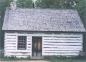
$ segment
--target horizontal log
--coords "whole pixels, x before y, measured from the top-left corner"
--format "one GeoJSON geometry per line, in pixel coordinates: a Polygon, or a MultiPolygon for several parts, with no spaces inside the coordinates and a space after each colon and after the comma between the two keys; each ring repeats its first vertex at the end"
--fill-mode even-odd
{"type": "Polygon", "coordinates": [[[52,39],[46,38],[48,39],[42,39],[45,41],[61,41],[59,40],[68,41],[81,41],[83,39],[78,38],[77,40],[76,38],[74,39],[68,38],[70,39],[64,38],[57,38],[59,39],[55,38],[57,39],[53,38],[52,39]]]}
{"type": "Polygon", "coordinates": [[[75,46],[77,47],[73,46],[74,47],[70,46],[66,47],[68,46],[64,46],[52,47],[46,46],[48,47],[43,47],[43,50],[82,50],[82,46],[75,46]]]}
{"type": "Polygon", "coordinates": [[[31,55],[31,52],[5,52],[5,56],[9,56],[7,55],[12,56],[26,56],[31,55]]]}
{"type": "Polygon", "coordinates": [[[16,39],[18,37],[14,36],[5,36],[5,39],[16,39]]]}
{"type": "Polygon", "coordinates": [[[51,50],[53,51],[46,50],[41,52],[46,53],[79,53],[81,51],[74,51],[76,50],[72,51],[59,51],[51,50]]]}
{"type": "Polygon", "coordinates": [[[80,49],[74,50],[72,49],[68,49],[70,50],[66,49],[55,49],[57,50],[53,49],[49,50],[51,49],[44,49],[41,51],[45,52],[50,51],[83,51],[80,49]]]}
{"type": "Polygon", "coordinates": [[[18,40],[16,39],[6,39],[3,41],[8,42],[14,42],[18,40]]]}
{"type": "Polygon", "coordinates": [[[66,53],[68,54],[64,53],[42,53],[42,55],[79,55],[79,53],[66,53]]]}
{"type": "Polygon", "coordinates": [[[82,50],[82,48],[43,48],[43,52],[45,50],[74,50],[72,51],[77,50],[82,50]]]}
{"type": "Polygon", "coordinates": [[[48,46],[66,46],[64,45],[69,46],[75,46],[73,45],[78,46],[82,46],[82,43],[43,43],[44,47],[45,45],[48,46]]]}

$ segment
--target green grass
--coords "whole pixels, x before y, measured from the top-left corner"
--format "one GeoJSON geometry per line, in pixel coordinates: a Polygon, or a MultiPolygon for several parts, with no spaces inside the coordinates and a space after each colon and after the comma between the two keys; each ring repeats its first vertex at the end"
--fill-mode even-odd
{"type": "Polygon", "coordinates": [[[0,48],[0,61],[11,61],[24,60],[30,60],[30,57],[24,58],[16,58],[15,56],[9,57],[4,57],[3,49],[1,50],[0,48]]]}
{"type": "Polygon", "coordinates": [[[53,60],[49,61],[51,62],[86,62],[86,60],[80,59],[55,59],[53,60]]]}
{"type": "Polygon", "coordinates": [[[81,57],[77,58],[52,58],[48,61],[53,62],[86,62],[86,57],[82,58],[84,57],[80,58],[81,57]]]}
{"type": "MultiPolygon", "coordinates": [[[[73,58],[61,57],[47,57],[43,60],[47,60],[51,62],[86,62],[86,57],[79,57],[81,56],[73,58]]],[[[30,60],[30,57],[26,58],[22,58],[10,57],[5,57],[2,55],[0,55],[0,61],[12,61],[25,60],[30,60]]]]}
{"type": "Polygon", "coordinates": [[[0,61],[13,61],[24,60],[30,60],[30,58],[29,57],[25,58],[21,58],[11,57],[0,57],[0,61]]]}
{"type": "MultiPolygon", "coordinates": [[[[53,62],[86,62],[86,59],[84,58],[85,59],[81,58],[50,58],[52,59],[47,59],[48,61],[53,62]]],[[[0,61],[12,61],[25,60],[29,60],[31,59],[25,58],[21,58],[19,59],[15,57],[2,57],[1,56],[0,61]]],[[[45,58],[45,60],[46,60],[46,59],[45,58]]]]}

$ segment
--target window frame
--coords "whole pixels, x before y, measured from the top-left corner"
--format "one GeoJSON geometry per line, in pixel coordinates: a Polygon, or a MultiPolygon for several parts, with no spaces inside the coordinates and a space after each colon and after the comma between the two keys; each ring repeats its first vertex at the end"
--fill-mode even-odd
{"type": "Polygon", "coordinates": [[[27,48],[27,36],[23,35],[18,35],[17,37],[17,50],[26,50],[27,48]],[[25,42],[24,39],[20,41],[24,41],[25,43],[25,48],[21,48],[18,46],[19,44],[19,37],[25,37],[25,42]]]}

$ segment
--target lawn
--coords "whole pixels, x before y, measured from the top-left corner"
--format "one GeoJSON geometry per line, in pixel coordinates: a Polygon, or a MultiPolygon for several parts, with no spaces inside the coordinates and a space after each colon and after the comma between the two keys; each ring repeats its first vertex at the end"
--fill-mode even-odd
{"type": "MultiPolygon", "coordinates": [[[[47,59],[47,57],[43,60],[48,60],[50,62],[86,62],[86,57],[78,57],[72,58],[60,57],[53,57],[49,58],[49,56],[47,59]]],[[[30,59],[29,57],[27,58],[22,58],[18,59],[15,57],[3,57],[2,53],[1,55],[0,53],[0,62],[4,61],[2,62],[6,61],[7,62],[9,61],[10,62],[15,61],[15,62],[19,61],[23,61],[22,60],[26,62],[31,60],[30,59]]],[[[40,61],[39,60],[39,62],[40,62],[40,61]]]]}
{"type": "Polygon", "coordinates": [[[27,61],[31,59],[29,57],[25,58],[21,58],[11,57],[0,57],[0,61],[24,61],[22,60],[27,61]]]}
{"type": "Polygon", "coordinates": [[[86,62],[86,58],[85,60],[81,59],[55,59],[50,61],[51,62],[86,62]]]}
{"type": "MultiPolygon", "coordinates": [[[[65,59],[61,58],[53,58],[51,59],[44,59],[44,61],[51,62],[86,62],[86,59],[78,59],[72,58],[74,59],[70,58],[63,58],[65,59]]],[[[10,62],[14,61],[15,62],[29,62],[32,61],[30,62],[34,61],[33,62],[35,61],[31,60],[23,59],[19,59],[7,58],[1,58],[0,62],[2,61],[5,62],[3,61],[8,62],[9,61],[10,62]]],[[[39,61],[37,62],[40,62],[40,60],[38,60],[34,62],[36,62],[39,61]]]]}
{"type": "Polygon", "coordinates": [[[86,58],[54,58],[52,59],[48,60],[51,62],[86,62],[86,58]]]}

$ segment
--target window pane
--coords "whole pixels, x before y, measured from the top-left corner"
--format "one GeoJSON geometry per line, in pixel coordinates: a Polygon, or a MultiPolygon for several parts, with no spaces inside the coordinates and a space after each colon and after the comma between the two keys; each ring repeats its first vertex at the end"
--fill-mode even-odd
{"type": "Polygon", "coordinates": [[[18,44],[17,48],[20,50],[25,50],[26,49],[26,45],[27,41],[26,42],[27,37],[25,36],[18,36],[18,44]]]}

